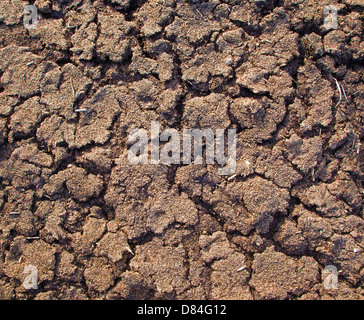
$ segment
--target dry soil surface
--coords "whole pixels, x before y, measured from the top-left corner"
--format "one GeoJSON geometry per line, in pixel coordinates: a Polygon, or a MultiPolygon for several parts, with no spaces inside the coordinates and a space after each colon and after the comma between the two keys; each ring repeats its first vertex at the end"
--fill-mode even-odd
{"type": "Polygon", "coordinates": [[[364,299],[363,145],[364,133],[364,87],[363,0],[357,0],[257,0],[72,0],[34,1],[13,0],[0,3],[0,299],[364,299]],[[180,130],[193,127],[237,130],[237,176],[231,178],[217,174],[217,165],[130,165],[127,156],[127,134],[133,128],[149,128],[151,120],[158,120],[162,126],[180,130]],[[41,19],[36,29],[28,30],[23,25],[23,11],[26,4],[37,5],[41,19]],[[329,4],[338,7],[338,29],[326,31],[323,25],[323,6],[329,4]],[[339,273],[338,289],[325,289],[323,268],[334,265],[339,273]],[[26,290],[24,268],[30,264],[38,268],[38,289],[26,290]]]}

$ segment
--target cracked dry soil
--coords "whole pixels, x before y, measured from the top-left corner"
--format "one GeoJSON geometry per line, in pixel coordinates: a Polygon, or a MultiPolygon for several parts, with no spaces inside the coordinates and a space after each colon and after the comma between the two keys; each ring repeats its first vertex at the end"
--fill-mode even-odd
{"type": "Polygon", "coordinates": [[[323,28],[323,7],[315,0],[210,0],[41,0],[33,1],[13,0],[0,3],[0,299],[364,299],[364,253],[363,187],[364,87],[363,0],[321,0],[323,5],[333,4],[338,8],[338,29],[327,31],[323,28]],[[237,128],[237,177],[217,176],[215,165],[129,165],[127,157],[127,133],[134,128],[148,128],[152,120],[158,120],[164,128],[237,128]],[[42,19],[36,29],[28,30],[23,27],[23,9],[28,3],[37,6],[42,19]],[[323,268],[333,264],[339,271],[339,289],[326,289],[323,284],[323,268]],[[36,265],[39,274],[37,290],[24,290],[25,265],[36,265]],[[74,109],[88,109],[79,114],[74,109]]]}

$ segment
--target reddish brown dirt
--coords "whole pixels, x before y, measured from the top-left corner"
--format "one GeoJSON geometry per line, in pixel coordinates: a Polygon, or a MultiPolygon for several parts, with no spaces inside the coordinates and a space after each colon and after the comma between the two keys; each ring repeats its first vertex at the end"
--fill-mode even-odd
{"type": "Polygon", "coordinates": [[[364,89],[363,0],[321,0],[322,5],[332,4],[338,7],[338,29],[327,31],[323,28],[323,7],[314,0],[239,1],[235,0],[77,0],[29,1],[38,7],[41,19],[37,30],[26,30],[23,25],[23,10],[28,0],[0,1],[0,299],[364,299],[364,253],[363,187],[364,89]],[[130,165],[127,158],[127,133],[134,128],[149,128],[152,119],[180,131],[190,127],[237,128],[237,176],[231,179],[217,174],[217,165],[130,165]],[[25,265],[38,266],[38,290],[26,290],[23,285],[25,265]],[[339,271],[338,289],[325,289],[323,268],[333,264],[339,271]],[[73,112],[86,107],[87,113],[73,112]],[[341,100],[337,85],[341,85],[341,100]]]}

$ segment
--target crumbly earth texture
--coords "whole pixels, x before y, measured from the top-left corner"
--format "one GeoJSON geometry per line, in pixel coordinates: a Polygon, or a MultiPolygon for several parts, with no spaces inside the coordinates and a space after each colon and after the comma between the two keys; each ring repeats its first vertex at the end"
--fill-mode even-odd
{"type": "Polygon", "coordinates": [[[265,0],[33,0],[0,1],[0,299],[364,299],[363,143],[364,135],[364,83],[363,0],[265,0]],[[135,128],[149,129],[151,121],[159,121],[161,128],[175,128],[180,132],[187,128],[237,129],[237,160],[236,177],[217,175],[218,165],[131,165],[128,160],[128,133],[135,128]],[[324,28],[323,6],[331,4],[338,8],[338,28],[330,30],[324,28]],[[24,7],[28,4],[36,5],[40,19],[37,28],[27,30],[24,26],[24,7]],[[35,265],[38,271],[38,289],[25,289],[27,265],[35,265]],[[325,266],[336,266],[338,273],[338,289],[325,286],[325,266]]]}

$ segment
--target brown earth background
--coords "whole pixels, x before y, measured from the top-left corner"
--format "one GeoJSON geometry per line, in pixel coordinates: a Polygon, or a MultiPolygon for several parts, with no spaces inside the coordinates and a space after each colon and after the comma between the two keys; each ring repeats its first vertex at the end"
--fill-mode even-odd
{"type": "Polygon", "coordinates": [[[185,0],[68,0],[0,1],[0,299],[364,299],[364,253],[363,187],[364,87],[363,1],[293,0],[240,1],[236,0],[189,1],[185,0]],[[134,128],[149,128],[152,120],[158,120],[163,128],[237,129],[237,176],[231,178],[217,174],[217,165],[129,165],[127,155],[127,133],[134,128]],[[28,30],[23,25],[23,9],[28,4],[37,5],[41,19],[36,29],[28,30]],[[326,31],[323,26],[323,6],[330,4],[338,7],[338,29],[326,31]],[[25,265],[36,265],[39,273],[38,290],[26,290],[23,286],[25,265]],[[323,268],[333,264],[339,271],[338,289],[325,289],[323,268]]]}

